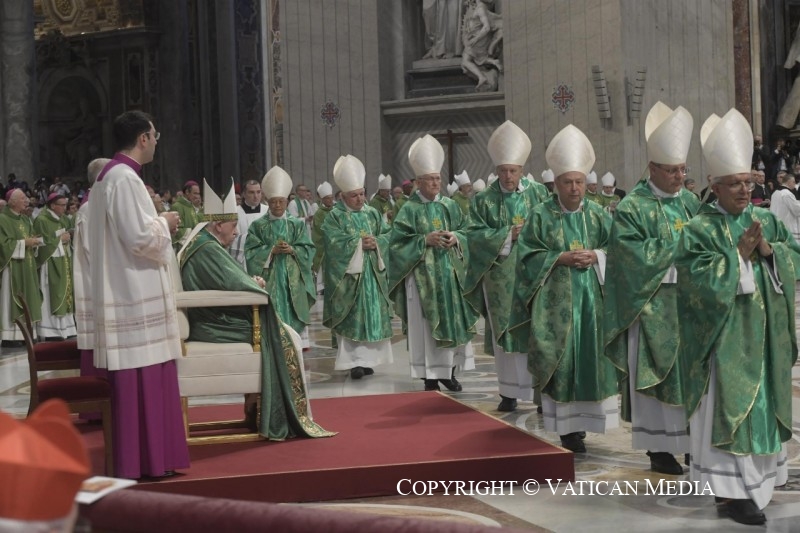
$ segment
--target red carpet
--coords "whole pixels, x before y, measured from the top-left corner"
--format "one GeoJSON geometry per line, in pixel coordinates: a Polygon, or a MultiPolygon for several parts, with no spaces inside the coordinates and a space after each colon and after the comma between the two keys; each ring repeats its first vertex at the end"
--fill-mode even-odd
{"type": "MultiPolygon", "coordinates": [[[[555,478],[574,480],[573,455],[436,392],[411,393],[313,400],[312,405],[315,419],[326,429],[340,432],[335,437],[321,439],[296,438],[283,442],[263,442],[204,445],[191,447],[192,468],[168,480],[139,484],[143,490],[258,501],[294,502],[391,495],[396,495],[399,480],[495,481],[555,478]]],[[[238,416],[241,406],[205,406],[190,410],[192,422],[238,416]]]]}

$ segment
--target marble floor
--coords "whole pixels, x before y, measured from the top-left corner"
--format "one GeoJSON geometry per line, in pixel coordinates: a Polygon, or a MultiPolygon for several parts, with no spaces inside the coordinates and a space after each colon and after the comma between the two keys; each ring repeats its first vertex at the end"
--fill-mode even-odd
{"type": "MultiPolygon", "coordinates": [[[[655,474],[649,471],[649,460],[644,454],[630,450],[630,427],[624,424],[604,435],[588,434],[586,441],[588,452],[575,457],[578,484],[573,484],[571,493],[563,484],[559,487],[543,485],[535,495],[527,495],[517,486],[511,494],[466,495],[396,496],[306,504],[319,507],[344,509],[355,512],[399,516],[411,516],[476,524],[512,527],[537,531],[619,531],[624,528],[636,531],[673,531],[752,530],[752,526],[743,526],[717,516],[712,496],[646,494],[647,481],[654,487],[662,480],[674,481],[688,478],[655,474]],[[615,495],[590,495],[591,481],[597,492],[608,493],[613,486],[621,487],[615,495]],[[630,489],[638,481],[639,490],[630,489]]],[[[399,322],[395,321],[394,363],[377,367],[375,375],[352,381],[348,372],[333,370],[336,351],[331,348],[329,331],[321,326],[321,306],[314,307],[310,333],[313,348],[304,355],[311,399],[416,391],[423,390],[422,381],[409,378],[408,354],[399,322]]],[[[535,405],[523,402],[515,413],[501,413],[495,410],[499,401],[493,359],[480,351],[483,344],[482,321],[474,344],[477,352],[475,369],[457,376],[465,389],[459,393],[445,392],[460,401],[519,428],[556,444],[560,441],[556,434],[545,432],[535,405]]],[[[775,492],[774,498],[765,511],[769,521],[761,530],[773,532],[800,532],[800,366],[795,366],[792,377],[794,387],[793,410],[794,437],[788,447],[790,470],[789,483],[775,492]]],[[[24,417],[28,403],[28,372],[26,359],[21,349],[4,350],[0,351],[0,409],[24,417]]],[[[197,399],[198,404],[240,399],[197,399]]]]}

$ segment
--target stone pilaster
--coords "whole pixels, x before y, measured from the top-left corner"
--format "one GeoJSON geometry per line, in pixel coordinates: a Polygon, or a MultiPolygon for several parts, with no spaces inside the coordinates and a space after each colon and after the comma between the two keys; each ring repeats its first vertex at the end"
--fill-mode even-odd
{"type": "Polygon", "coordinates": [[[2,131],[0,135],[3,145],[0,166],[4,180],[9,172],[14,172],[18,178],[32,183],[36,180],[35,156],[36,150],[34,126],[35,120],[35,52],[33,10],[33,3],[29,0],[4,0],[0,5],[0,84],[0,124],[2,131]]]}

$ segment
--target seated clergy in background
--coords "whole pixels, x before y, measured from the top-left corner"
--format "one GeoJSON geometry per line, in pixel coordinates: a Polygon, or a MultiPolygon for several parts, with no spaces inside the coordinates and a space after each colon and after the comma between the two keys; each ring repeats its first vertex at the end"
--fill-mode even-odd
{"type": "Polygon", "coordinates": [[[171,207],[171,211],[178,212],[180,219],[180,224],[177,232],[173,237],[173,241],[176,251],[184,244],[187,236],[202,218],[202,197],[200,192],[200,188],[197,182],[190,180],[185,183],[183,187],[183,195],[177,198],[171,207]]]}
{"type": "Polygon", "coordinates": [[[455,376],[455,370],[474,369],[474,353],[471,340],[474,335],[478,314],[463,297],[467,266],[469,262],[466,231],[467,219],[455,202],[440,195],[441,183],[440,173],[444,158],[443,148],[432,136],[426,135],[413,143],[409,151],[409,161],[415,173],[418,188],[394,218],[390,242],[389,285],[396,312],[407,326],[412,378],[425,379],[425,390],[439,390],[438,381],[450,390],[459,392],[462,388],[455,376]]]}
{"type": "MultiPolygon", "coordinates": [[[[324,437],[334,435],[312,421],[303,372],[302,350],[292,342],[290,334],[271,305],[260,305],[262,371],[259,431],[266,439],[281,440],[295,436],[324,437]]],[[[202,290],[247,291],[267,294],[264,280],[259,276],[249,276],[226,250],[237,234],[237,209],[233,184],[223,200],[204,182],[204,221],[195,227],[178,255],[182,283],[185,291],[202,290]]],[[[189,308],[190,341],[217,343],[252,343],[253,310],[250,306],[236,307],[189,308]]]]}
{"type": "Polygon", "coordinates": [[[556,193],[532,209],[519,235],[514,300],[509,321],[509,334],[522,339],[518,344],[529,345],[529,364],[541,394],[545,430],[559,433],[563,447],[576,452],[585,452],[584,431],[603,433],[618,426],[619,418],[616,371],[604,354],[603,335],[603,302],[602,285],[604,280],[605,252],[612,218],[600,205],[585,199],[585,179],[595,161],[594,149],[587,137],[576,127],[569,125],[553,138],[546,151],[546,161],[554,173],[556,193]]]}
{"type": "Polygon", "coordinates": [[[365,204],[364,167],[360,160],[351,155],[339,157],[333,171],[334,179],[342,194],[342,201],[336,204],[325,219],[322,230],[325,249],[332,252],[325,255],[326,286],[323,324],[331,329],[338,346],[335,370],[349,370],[352,380],[375,373],[372,367],[392,362],[391,328],[392,306],[389,297],[386,264],[384,260],[388,253],[390,227],[379,211],[365,204]]]}
{"type": "Polygon", "coordinates": [[[291,216],[287,213],[288,197],[291,192],[292,180],[282,168],[275,166],[262,179],[262,190],[268,201],[269,213],[250,224],[245,244],[245,255],[248,274],[262,276],[266,281],[266,287],[272,299],[272,303],[280,319],[301,335],[304,349],[310,347],[307,326],[310,322],[310,308],[315,302],[316,294],[311,267],[315,251],[304,221],[291,216]]]}
{"type": "Polygon", "coordinates": [[[67,231],[65,216],[68,200],[57,193],[51,193],[47,200],[46,207],[35,220],[33,226],[34,233],[42,237],[44,244],[37,251],[37,265],[41,271],[39,277],[42,290],[42,319],[37,328],[40,338],[51,338],[64,339],[77,335],[74,314],[74,299],[73,294],[71,233],[67,231]]]}
{"type": "Polygon", "coordinates": [[[518,250],[517,238],[530,211],[549,196],[549,191],[541,184],[522,179],[523,169],[531,151],[531,141],[522,129],[508,120],[493,132],[487,147],[499,178],[482,193],[474,198],[470,219],[469,233],[470,263],[467,273],[466,296],[486,319],[485,338],[488,345],[487,353],[494,353],[500,399],[499,411],[515,411],[518,399],[528,401],[533,400],[532,377],[528,369],[528,348],[526,336],[523,345],[517,347],[510,336],[503,337],[507,330],[512,301],[518,250]]]}
{"type": "Polygon", "coordinates": [[[792,440],[792,368],[797,358],[794,309],[795,273],[800,263],[799,248],[783,224],[769,211],[750,205],[750,193],[754,185],[750,171],[754,139],[748,121],[734,108],[720,118],[712,114],[701,130],[702,149],[711,177],[711,186],[718,199],[715,204],[702,206],[696,216],[685,226],[678,254],[678,306],[687,416],[689,417],[691,442],[691,480],[711,489],[716,498],[719,512],[743,524],[762,524],[766,519],[761,511],[770,502],[774,488],[788,482],[786,443],[792,440]]]}

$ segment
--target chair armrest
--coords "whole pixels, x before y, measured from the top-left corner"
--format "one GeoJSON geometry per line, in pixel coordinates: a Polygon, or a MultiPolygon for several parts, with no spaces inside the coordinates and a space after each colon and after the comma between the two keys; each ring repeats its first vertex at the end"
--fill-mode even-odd
{"type": "Polygon", "coordinates": [[[197,290],[199,291],[183,291],[176,293],[177,308],[210,307],[245,306],[263,305],[269,303],[269,298],[266,294],[244,291],[197,290]]]}

